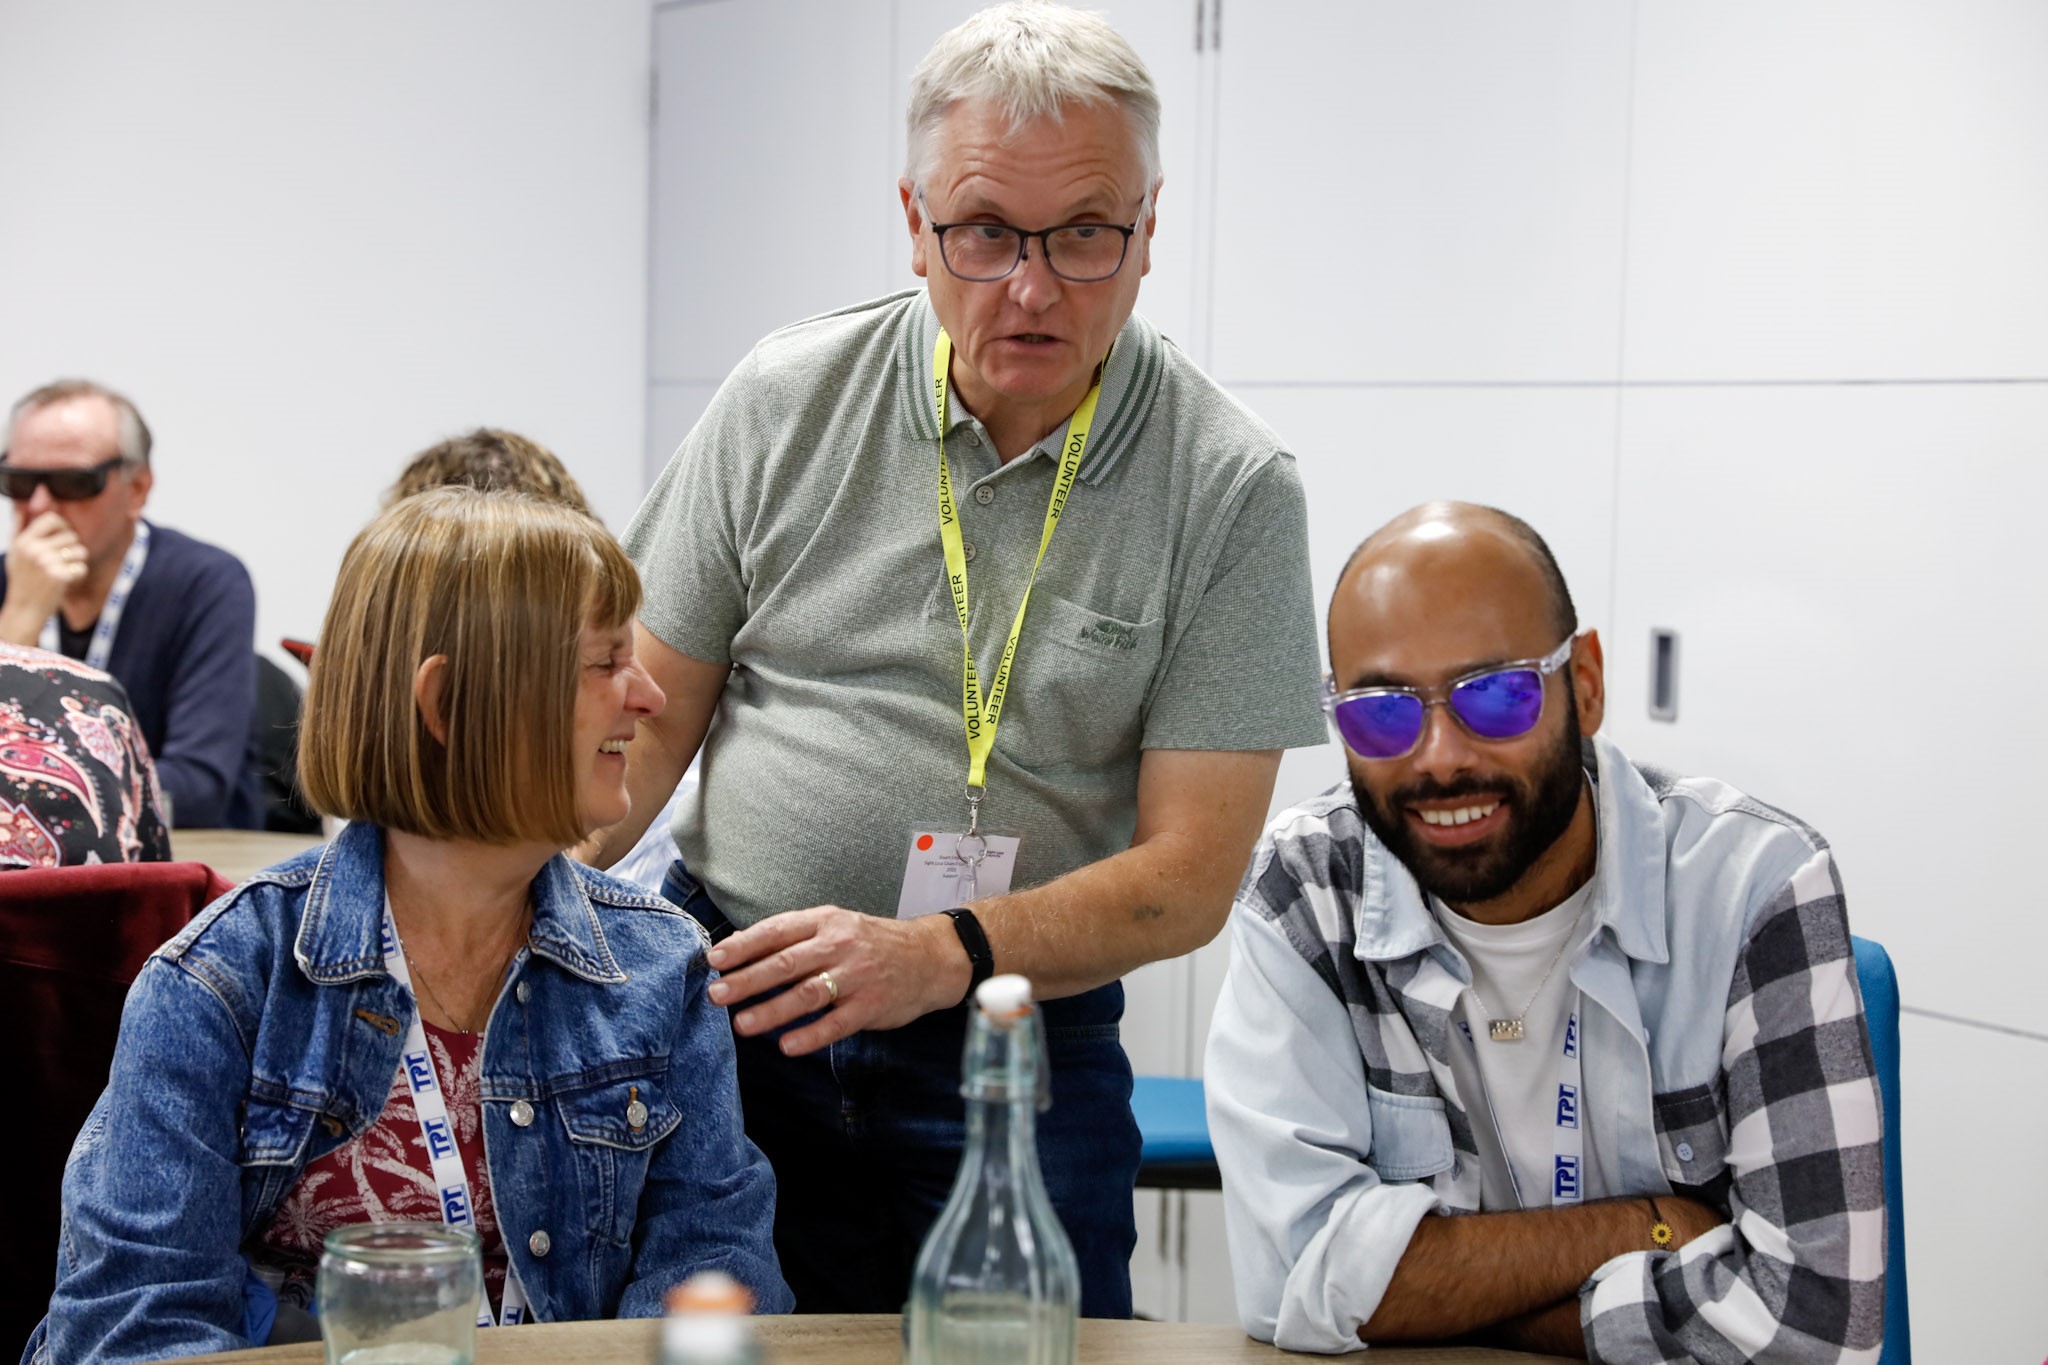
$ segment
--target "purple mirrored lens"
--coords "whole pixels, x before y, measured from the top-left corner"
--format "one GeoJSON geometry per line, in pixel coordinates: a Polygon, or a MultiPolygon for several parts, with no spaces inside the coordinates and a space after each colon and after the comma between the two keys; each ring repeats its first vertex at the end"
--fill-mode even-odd
{"type": "Polygon", "coordinates": [[[1526,734],[1537,724],[1543,705],[1543,677],[1537,670],[1518,668],[1492,672],[1470,680],[1453,689],[1448,703],[1473,734],[1490,739],[1506,739],[1526,734]]]}
{"type": "Polygon", "coordinates": [[[1334,715],[1345,744],[1362,758],[1395,758],[1410,751],[1420,736],[1425,708],[1423,702],[1413,695],[1389,692],[1372,694],[1346,699],[1335,706],[1334,715]]]}

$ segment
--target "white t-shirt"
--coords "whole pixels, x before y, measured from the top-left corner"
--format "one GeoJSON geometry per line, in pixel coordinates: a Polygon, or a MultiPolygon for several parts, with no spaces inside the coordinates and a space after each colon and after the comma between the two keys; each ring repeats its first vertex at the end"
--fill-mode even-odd
{"type": "MultiPolygon", "coordinates": [[[[1473,984],[1461,997],[1459,1038],[1453,1041],[1449,1064],[1469,1115],[1482,1170],[1482,1209],[1492,1211],[1550,1206],[1560,1060],[1568,1018],[1582,1006],[1569,972],[1595,926],[1585,912],[1595,884],[1592,880],[1553,909],[1514,925],[1490,925],[1468,920],[1432,895],[1430,909],[1472,969],[1473,984]],[[1491,1019],[1513,1019],[1526,1001],[1521,1041],[1497,1043],[1488,1034],[1491,1019]]],[[[1589,1130],[1582,1124],[1584,1200],[1606,1197],[1589,1130]]]]}

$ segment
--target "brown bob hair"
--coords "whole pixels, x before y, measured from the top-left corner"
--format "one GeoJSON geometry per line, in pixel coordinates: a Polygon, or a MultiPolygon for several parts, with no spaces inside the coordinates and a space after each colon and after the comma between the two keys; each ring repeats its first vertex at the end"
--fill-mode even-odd
{"type": "Polygon", "coordinates": [[[585,514],[529,496],[449,486],[396,501],[357,535],[344,558],[313,662],[300,732],[299,779],[310,804],[321,813],[426,837],[502,844],[542,839],[566,847],[585,836],[578,811],[572,735],[584,626],[610,630],[633,619],[642,592],[636,570],[604,527],[585,514]],[[446,656],[441,704],[446,744],[429,731],[414,694],[418,668],[434,655],[446,656]]]}

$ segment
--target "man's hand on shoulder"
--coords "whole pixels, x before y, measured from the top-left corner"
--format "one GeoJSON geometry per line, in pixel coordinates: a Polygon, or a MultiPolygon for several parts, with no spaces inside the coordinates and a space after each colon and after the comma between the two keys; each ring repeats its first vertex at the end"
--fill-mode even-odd
{"type": "Polygon", "coordinates": [[[47,511],[37,517],[12,540],[6,555],[8,581],[5,602],[0,605],[0,638],[15,644],[31,646],[38,644],[43,623],[56,611],[66,589],[84,577],[87,571],[87,551],[72,528],[56,511],[47,511]]]}
{"type": "Polygon", "coordinates": [[[972,969],[949,919],[938,914],[909,920],[886,919],[834,906],[824,906],[774,915],[711,948],[710,964],[723,975],[709,990],[714,1005],[746,1005],[734,1015],[734,1027],[743,1036],[759,1036],[819,1010],[823,1015],[785,1035],[779,1043],[786,1056],[809,1053],[862,1030],[900,1027],[925,1014],[958,1003],[966,993],[972,969]],[[783,992],[764,1002],[755,998],[776,989],[783,992]]]}

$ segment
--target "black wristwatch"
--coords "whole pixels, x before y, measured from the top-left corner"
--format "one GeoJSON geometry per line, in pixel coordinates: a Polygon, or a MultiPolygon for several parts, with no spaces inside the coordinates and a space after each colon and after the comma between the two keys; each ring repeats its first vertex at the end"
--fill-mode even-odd
{"type": "Polygon", "coordinates": [[[979,986],[993,975],[994,967],[992,950],[988,940],[974,913],[965,907],[955,907],[944,912],[951,920],[958,937],[970,960],[971,974],[969,987],[963,1001],[972,999],[979,986]]]}

